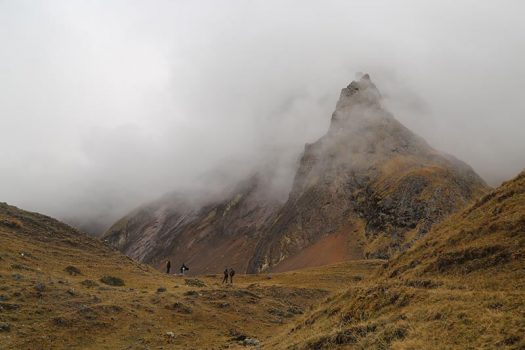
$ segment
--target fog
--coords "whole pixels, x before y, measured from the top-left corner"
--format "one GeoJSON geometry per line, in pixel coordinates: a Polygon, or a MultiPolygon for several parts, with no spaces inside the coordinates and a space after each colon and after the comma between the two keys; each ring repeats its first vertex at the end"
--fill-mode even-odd
{"type": "Polygon", "coordinates": [[[519,1],[123,1],[0,1],[0,200],[99,230],[136,206],[169,192],[211,188],[234,182],[264,165],[277,173],[283,193],[293,177],[293,164],[305,145],[326,133],[340,91],[360,72],[368,72],[385,99],[384,104],[403,123],[435,147],[469,163],[489,184],[495,185],[516,175],[525,165],[525,100],[523,96],[525,80],[525,2],[519,1]]]}

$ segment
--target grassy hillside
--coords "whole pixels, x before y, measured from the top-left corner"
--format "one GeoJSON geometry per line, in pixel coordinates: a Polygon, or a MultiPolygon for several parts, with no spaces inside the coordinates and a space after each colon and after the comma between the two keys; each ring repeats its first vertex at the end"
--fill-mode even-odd
{"type": "Polygon", "coordinates": [[[379,261],[356,262],[283,274],[237,276],[233,286],[221,284],[222,276],[177,277],[163,274],[146,265],[138,264],[102,243],[85,236],[68,226],[46,216],[23,211],[5,204],[0,204],[0,349],[195,349],[244,348],[241,344],[246,336],[263,342],[321,301],[338,291],[368,278],[383,263],[379,261]]]}
{"type": "Polygon", "coordinates": [[[326,301],[312,312],[267,343],[267,348],[310,349],[525,349],[525,172],[488,194],[460,213],[452,216],[434,228],[410,250],[394,258],[380,270],[375,278],[365,280],[358,285],[326,301]]]}
{"type": "Polygon", "coordinates": [[[469,207],[436,226],[410,249],[387,262],[379,260],[358,261],[282,273],[237,276],[233,286],[221,284],[222,275],[193,276],[168,276],[150,267],[133,261],[99,241],[93,240],[68,226],[48,217],[0,204],[0,349],[237,349],[250,347],[270,349],[525,349],[525,172],[488,194],[469,207]]]}

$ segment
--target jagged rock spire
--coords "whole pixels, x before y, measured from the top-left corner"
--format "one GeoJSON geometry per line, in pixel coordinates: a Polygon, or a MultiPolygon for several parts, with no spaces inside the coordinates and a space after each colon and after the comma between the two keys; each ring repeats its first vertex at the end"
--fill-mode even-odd
{"type": "Polygon", "coordinates": [[[369,74],[364,74],[359,80],[355,80],[350,83],[347,87],[341,90],[341,94],[336,106],[336,110],[342,109],[352,104],[361,104],[365,103],[370,104],[379,104],[381,97],[381,95],[375,85],[371,80],[369,74]]]}

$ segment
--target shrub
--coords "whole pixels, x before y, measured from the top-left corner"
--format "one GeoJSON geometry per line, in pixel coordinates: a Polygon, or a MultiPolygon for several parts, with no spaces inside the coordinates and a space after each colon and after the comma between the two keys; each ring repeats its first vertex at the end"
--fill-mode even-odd
{"type": "Polygon", "coordinates": [[[74,266],[67,266],[64,271],[71,275],[72,276],[81,275],[81,271],[76,267],[74,266]]]}
{"type": "Polygon", "coordinates": [[[95,287],[98,286],[98,282],[97,284],[96,282],[92,280],[87,279],[83,281],[82,280],[81,284],[89,288],[91,287],[95,287]]]}
{"type": "Polygon", "coordinates": [[[185,284],[189,286],[196,287],[205,287],[206,285],[205,283],[198,279],[185,279],[185,284]]]}
{"type": "Polygon", "coordinates": [[[15,228],[15,229],[23,227],[22,226],[22,222],[17,219],[4,217],[0,217],[0,224],[1,226],[5,226],[11,228],[15,228]]]}
{"type": "Polygon", "coordinates": [[[110,276],[105,276],[100,279],[100,280],[102,283],[113,286],[124,286],[124,282],[121,278],[110,276]]]}
{"type": "Polygon", "coordinates": [[[185,314],[190,314],[192,313],[192,309],[189,307],[180,302],[176,302],[171,305],[166,306],[167,309],[172,310],[178,313],[185,314]]]}

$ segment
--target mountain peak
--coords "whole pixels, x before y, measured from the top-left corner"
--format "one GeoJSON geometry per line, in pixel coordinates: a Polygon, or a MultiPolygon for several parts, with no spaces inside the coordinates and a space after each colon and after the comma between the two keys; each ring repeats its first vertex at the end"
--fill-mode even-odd
{"type": "Polygon", "coordinates": [[[381,94],[370,78],[369,74],[364,74],[358,79],[353,81],[346,87],[341,90],[341,94],[336,106],[336,111],[343,109],[352,105],[360,104],[375,105],[379,105],[381,94]]]}

